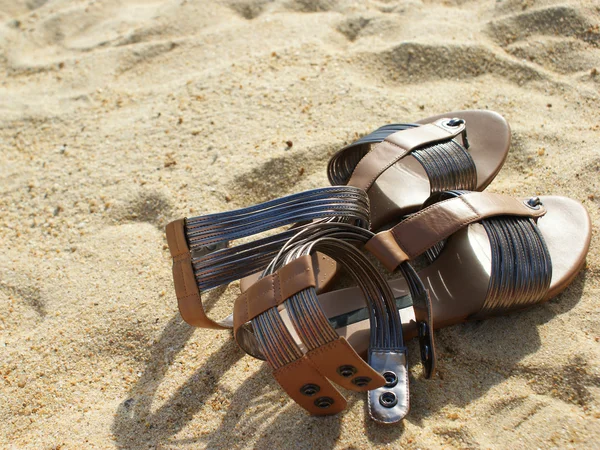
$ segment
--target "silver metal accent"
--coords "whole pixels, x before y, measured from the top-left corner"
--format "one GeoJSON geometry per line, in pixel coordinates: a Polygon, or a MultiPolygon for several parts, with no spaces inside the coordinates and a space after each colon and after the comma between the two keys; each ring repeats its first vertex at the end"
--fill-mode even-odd
{"type": "Polygon", "coordinates": [[[390,388],[392,388],[397,385],[398,381],[398,378],[395,372],[389,371],[387,371],[383,373],[383,377],[385,378],[386,382],[385,387],[390,388]]]}
{"type": "Polygon", "coordinates": [[[532,209],[538,210],[543,205],[539,197],[536,196],[531,198],[524,202],[526,206],[527,206],[532,209]]]}
{"type": "Polygon", "coordinates": [[[448,126],[453,127],[457,127],[466,123],[464,119],[457,118],[453,118],[446,122],[447,127],[448,126]]]}
{"type": "Polygon", "coordinates": [[[398,401],[397,397],[395,393],[391,391],[387,391],[380,395],[379,400],[380,403],[383,407],[388,408],[392,408],[397,405],[398,401]]]}
{"type": "Polygon", "coordinates": [[[369,353],[369,363],[374,369],[380,373],[392,372],[396,374],[398,379],[397,383],[393,386],[389,387],[385,386],[368,391],[368,406],[370,415],[375,421],[383,423],[394,423],[404,418],[409,410],[408,381],[408,370],[406,348],[393,350],[371,350],[369,353]],[[385,401],[391,392],[396,398],[396,402],[382,402],[382,395],[385,401]]]}

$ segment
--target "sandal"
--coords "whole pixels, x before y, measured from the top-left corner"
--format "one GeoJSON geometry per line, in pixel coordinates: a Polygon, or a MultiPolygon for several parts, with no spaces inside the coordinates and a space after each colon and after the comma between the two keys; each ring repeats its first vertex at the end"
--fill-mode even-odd
{"type": "MultiPolygon", "coordinates": [[[[431,317],[436,329],[471,320],[476,320],[519,310],[548,300],[560,294],[573,280],[584,265],[591,238],[591,225],[589,215],[582,204],[569,198],[554,196],[537,197],[523,200],[499,194],[458,191],[452,191],[432,195],[421,211],[408,217],[389,230],[379,233],[365,245],[365,249],[375,256],[391,273],[404,261],[412,261],[424,253],[431,263],[418,273],[431,298],[431,317]]],[[[360,352],[365,352],[368,345],[369,326],[364,301],[359,290],[350,288],[319,295],[320,305],[338,333],[343,336],[360,352]]],[[[402,280],[393,280],[389,282],[402,318],[404,336],[408,339],[419,334],[418,323],[428,312],[414,305],[410,295],[410,287],[402,280]]]]}
{"type": "Polygon", "coordinates": [[[344,409],[347,403],[330,381],[356,391],[368,390],[368,406],[372,419],[388,424],[401,420],[409,410],[408,369],[404,340],[418,335],[425,378],[432,376],[436,362],[432,329],[521,309],[556,296],[567,287],[584,264],[592,230],[587,212],[580,203],[563,197],[548,197],[520,200],[498,194],[452,191],[432,195],[421,212],[412,215],[391,229],[375,235],[367,229],[368,208],[364,191],[348,187],[310,191],[242,210],[174,222],[167,234],[174,261],[173,271],[180,310],[185,320],[197,326],[228,328],[233,325],[236,341],[248,354],[268,361],[278,382],[296,402],[313,414],[334,414],[344,409]],[[227,283],[266,266],[260,280],[236,299],[233,317],[217,323],[205,317],[199,292],[227,283]],[[348,270],[359,286],[317,296],[318,272],[314,264],[317,250],[348,270]],[[268,238],[198,256],[191,251],[202,251],[207,244],[215,245],[299,220],[300,226],[268,238]],[[399,270],[405,279],[386,282],[355,245],[363,246],[392,271],[399,270]],[[408,263],[425,252],[433,263],[417,274],[408,263]],[[357,355],[368,353],[368,365],[357,355]]]}
{"type": "Polygon", "coordinates": [[[427,201],[423,210],[407,218],[391,229],[374,235],[370,231],[346,224],[327,223],[310,225],[288,241],[264,272],[262,278],[236,300],[234,310],[234,334],[239,345],[247,352],[270,363],[279,384],[300,405],[312,414],[334,414],[345,408],[345,400],[330,382],[355,390],[368,390],[368,406],[371,417],[378,422],[391,423],[403,419],[409,408],[406,350],[402,341],[418,335],[425,377],[431,377],[435,366],[434,329],[470,320],[480,319],[523,309],[548,300],[564,290],[583,266],[590,242],[591,226],[587,212],[581,204],[568,198],[551,196],[521,200],[498,194],[457,191],[437,193],[427,201]],[[317,250],[335,260],[353,276],[359,286],[316,296],[310,256],[317,250]],[[354,246],[361,243],[391,271],[400,270],[404,278],[387,283],[363,255],[354,246]],[[408,263],[425,252],[432,264],[417,274],[408,263]],[[368,354],[368,366],[356,356],[368,354]],[[398,311],[403,333],[398,328],[398,311]]]}
{"type": "Polygon", "coordinates": [[[331,158],[328,165],[328,177],[331,184],[356,186],[367,191],[370,200],[372,229],[377,230],[382,226],[420,209],[427,198],[433,193],[456,189],[482,191],[488,186],[500,170],[506,158],[510,144],[511,135],[509,126],[505,119],[497,113],[485,110],[451,112],[424,119],[412,124],[393,124],[384,126],[342,149],[331,158]]]}
{"type": "MultiPolygon", "coordinates": [[[[167,225],[167,240],[173,260],[173,275],[180,313],[185,321],[197,327],[220,329],[234,328],[235,340],[250,355],[270,362],[280,383],[292,397],[310,412],[319,415],[336,413],[346,408],[346,400],[329,380],[354,391],[369,391],[370,412],[374,419],[386,423],[398,421],[408,412],[408,368],[399,313],[388,285],[382,277],[356,245],[363,245],[374,236],[369,230],[368,198],[363,190],[353,187],[331,187],[308,191],[240,210],[175,221],[167,225]],[[371,323],[371,349],[368,365],[358,354],[328,323],[316,302],[321,278],[320,265],[324,256],[348,269],[356,280],[371,307],[368,313],[371,323]],[[244,277],[266,267],[260,279],[237,299],[233,315],[218,321],[207,317],[200,293],[244,277]],[[295,228],[229,248],[229,242],[293,223],[298,224],[295,228]],[[288,316],[283,320],[273,307],[287,299],[291,301],[288,316]],[[301,345],[297,344],[288,330],[298,326],[293,335],[301,345]],[[245,323],[252,320],[253,328],[245,323]]],[[[411,298],[427,309],[425,289],[407,262],[400,266],[411,287],[411,298]]]]}
{"type": "MultiPolygon", "coordinates": [[[[504,118],[497,113],[485,110],[472,110],[447,113],[424,119],[413,124],[392,124],[384,126],[340,150],[330,160],[327,168],[329,181],[333,185],[344,185],[355,186],[365,190],[369,194],[371,217],[371,229],[378,230],[385,224],[420,209],[425,201],[432,193],[455,189],[482,191],[490,184],[500,170],[507,156],[511,138],[510,127],[504,118]]],[[[336,264],[329,258],[319,257],[321,269],[320,293],[329,290],[336,274],[336,264]]],[[[240,280],[240,288],[242,292],[258,280],[259,273],[240,280]]]]}

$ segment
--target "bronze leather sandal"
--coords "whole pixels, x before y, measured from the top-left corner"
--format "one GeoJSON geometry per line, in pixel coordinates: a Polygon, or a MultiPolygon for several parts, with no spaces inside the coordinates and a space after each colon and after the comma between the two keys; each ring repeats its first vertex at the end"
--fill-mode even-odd
{"type": "Polygon", "coordinates": [[[497,194],[462,191],[449,191],[432,196],[422,211],[407,218],[391,229],[374,235],[370,231],[346,224],[331,223],[310,225],[288,241],[257,282],[236,300],[234,311],[234,333],[239,345],[248,353],[268,361],[279,384],[299,404],[313,414],[335,414],[347,404],[330,381],[353,390],[369,389],[368,404],[371,418],[383,423],[394,423],[406,416],[409,406],[406,352],[404,340],[418,335],[425,377],[430,377],[434,370],[435,360],[433,329],[519,310],[548,300],[564,290],[583,266],[590,242],[591,226],[587,211],[580,203],[567,198],[554,196],[519,199],[497,194]],[[310,255],[318,250],[335,260],[352,274],[359,287],[340,290],[317,296],[310,255]],[[404,278],[387,283],[354,246],[361,243],[391,271],[400,270],[404,278]],[[417,274],[407,262],[424,253],[428,254],[432,264],[417,274]],[[363,364],[356,354],[368,354],[369,365],[363,364]],[[398,330],[398,311],[403,333],[398,330]]]}
{"type": "Polygon", "coordinates": [[[340,150],[330,160],[328,166],[328,177],[332,185],[346,185],[359,187],[367,191],[370,200],[372,229],[377,231],[382,226],[420,209],[427,198],[433,193],[456,189],[482,191],[487,187],[500,170],[506,158],[510,144],[511,134],[509,126],[505,119],[497,113],[485,110],[451,112],[427,118],[412,124],[393,124],[384,126],[340,150]]]}
{"type": "Polygon", "coordinates": [[[580,203],[560,196],[521,200],[497,194],[455,191],[433,195],[423,210],[407,218],[393,228],[375,235],[368,230],[366,197],[363,191],[347,187],[348,191],[311,191],[242,210],[170,223],[167,236],[174,260],[173,272],[180,309],[185,320],[194,325],[234,329],[236,341],[247,353],[270,362],[279,383],[294,400],[313,414],[333,414],[344,409],[346,402],[330,381],[352,390],[367,390],[370,415],[379,422],[392,423],[404,418],[409,408],[406,350],[404,340],[418,335],[425,377],[431,377],[435,364],[433,329],[469,320],[501,314],[547,300],[561,292],[570,283],[584,263],[590,240],[591,228],[587,212],[580,203]],[[225,284],[267,265],[259,280],[236,300],[232,319],[216,323],[205,317],[199,291],[225,284]],[[215,246],[237,237],[300,220],[291,205],[305,205],[308,197],[325,195],[324,208],[303,216],[304,220],[322,219],[271,237],[201,256],[192,255],[189,248],[202,249],[208,241],[215,246]],[[313,264],[317,250],[338,263],[352,275],[359,287],[340,290],[317,296],[318,271],[313,264]],[[399,269],[404,278],[386,283],[356,246],[363,245],[392,271],[399,269]],[[422,253],[428,253],[433,263],[417,274],[408,263],[422,253]],[[332,209],[328,204],[341,193],[351,199],[332,209]],[[291,215],[273,222],[287,206],[291,215]],[[319,214],[334,214],[342,217],[325,219],[319,214]],[[358,355],[368,354],[368,365],[358,355]]]}

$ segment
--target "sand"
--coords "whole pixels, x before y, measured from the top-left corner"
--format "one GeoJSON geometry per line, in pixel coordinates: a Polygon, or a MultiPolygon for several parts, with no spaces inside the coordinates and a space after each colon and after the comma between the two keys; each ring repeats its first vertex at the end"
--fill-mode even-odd
{"type": "MultiPolygon", "coordinates": [[[[597,239],[600,211],[600,9],[594,0],[367,0],[274,0],[188,1],[0,0],[0,448],[65,449],[100,448],[438,448],[600,448],[600,249],[597,239]],[[280,390],[266,365],[240,352],[227,331],[196,330],[183,323],[177,310],[163,225],[172,219],[231,209],[326,184],[325,167],[329,157],[343,145],[385,123],[414,120],[450,110],[491,108],[507,117],[515,135],[506,165],[489,190],[519,195],[554,194],[576,198],[589,208],[595,231],[586,268],[563,295],[525,313],[444,329],[437,334],[439,373],[431,380],[422,379],[415,342],[410,344],[412,411],[403,423],[383,428],[366,417],[365,396],[349,394],[350,408],[336,417],[310,418],[280,390]]],[[[207,303],[214,318],[228,315],[237,290],[235,285],[211,295],[207,303]]]]}

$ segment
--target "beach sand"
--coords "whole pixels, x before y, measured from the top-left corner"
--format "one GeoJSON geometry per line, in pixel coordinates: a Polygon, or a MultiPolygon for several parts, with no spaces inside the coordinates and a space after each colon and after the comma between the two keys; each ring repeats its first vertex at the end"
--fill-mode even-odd
{"type": "MultiPolygon", "coordinates": [[[[600,209],[600,9],[594,0],[366,0],[97,1],[91,0],[0,0],[0,448],[65,449],[98,448],[414,448],[600,448],[600,247],[597,240],[600,209]],[[328,185],[325,170],[329,157],[343,145],[387,122],[408,122],[447,111],[472,108],[493,109],[505,116],[513,128],[513,144],[504,168],[488,190],[518,195],[557,194],[583,201],[593,220],[594,234],[585,269],[561,296],[526,312],[438,331],[439,373],[431,380],[422,379],[416,343],[410,343],[412,410],[404,422],[385,428],[368,419],[364,395],[348,393],[350,407],[337,417],[309,417],[278,386],[266,364],[242,354],[227,331],[196,330],[182,322],[177,309],[164,227],[169,220],[241,207],[302,190],[328,185]]],[[[228,315],[238,288],[236,284],[207,296],[212,317],[228,315]]]]}

